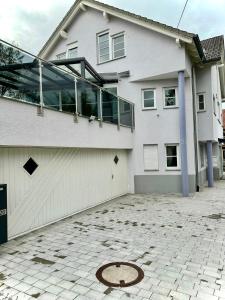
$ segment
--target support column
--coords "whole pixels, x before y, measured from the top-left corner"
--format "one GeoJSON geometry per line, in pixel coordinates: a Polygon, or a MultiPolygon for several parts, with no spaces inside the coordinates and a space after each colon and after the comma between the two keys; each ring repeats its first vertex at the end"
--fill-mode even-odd
{"type": "Polygon", "coordinates": [[[207,162],[208,166],[207,170],[208,186],[208,187],[212,187],[214,186],[213,173],[213,168],[212,151],[212,141],[207,141],[207,162]]]}
{"type": "Polygon", "coordinates": [[[179,115],[180,135],[180,147],[181,165],[181,169],[182,189],[182,193],[184,197],[188,197],[189,195],[189,180],[188,173],[187,152],[186,131],[186,117],[185,96],[185,82],[184,71],[179,71],[178,74],[178,85],[179,111],[179,115]]]}

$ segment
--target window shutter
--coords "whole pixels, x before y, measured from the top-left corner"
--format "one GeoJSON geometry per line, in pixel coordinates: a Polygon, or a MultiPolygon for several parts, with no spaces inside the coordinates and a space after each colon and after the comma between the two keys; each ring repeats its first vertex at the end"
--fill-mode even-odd
{"type": "Polygon", "coordinates": [[[158,170],[158,145],[144,145],[144,166],[145,170],[158,170]]]}

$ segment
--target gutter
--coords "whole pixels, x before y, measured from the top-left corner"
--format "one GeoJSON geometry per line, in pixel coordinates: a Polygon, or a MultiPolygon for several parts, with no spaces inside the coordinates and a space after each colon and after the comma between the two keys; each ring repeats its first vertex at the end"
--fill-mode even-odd
{"type": "Polygon", "coordinates": [[[204,63],[206,62],[206,58],[203,50],[202,45],[200,41],[199,37],[197,34],[193,36],[193,40],[197,49],[199,56],[202,62],[204,63]]]}

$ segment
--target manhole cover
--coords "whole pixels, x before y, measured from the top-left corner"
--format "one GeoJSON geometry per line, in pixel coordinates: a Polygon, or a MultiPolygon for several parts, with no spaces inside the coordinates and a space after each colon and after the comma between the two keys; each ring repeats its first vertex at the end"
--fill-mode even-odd
{"type": "Polygon", "coordinates": [[[113,262],[115,263],[111,263],[101,266],[96,273],[96,276],[99,281],[105,285],[111,287],[126,287],[137,284],[138,283],[143,279],[144,275],[144,274],[143,270],[139,267],[133,264],[125,262],[113,262]]]}

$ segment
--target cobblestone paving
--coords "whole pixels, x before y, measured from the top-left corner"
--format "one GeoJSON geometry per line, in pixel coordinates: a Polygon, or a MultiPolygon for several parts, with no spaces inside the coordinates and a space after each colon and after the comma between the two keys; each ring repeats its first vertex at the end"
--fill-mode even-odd
{"type": "Polygon", "coordinates": [[[130,195],[119,198],[89,211],[72,217],[0,246],[0,299],[37,299],[42,300],[65,299],[99,299],[172,300],[225,300],[225,181],[220,181],[213,189],[207,189],[191,198],[182,198],[176,195],[130,195]],[[96,270],[103,264],[114,261],[126,261],[135,263],[143,269],[145,273],[143,281],[136,285],[131,287],[116,289],[111,289],[98,282],[95,276],[96,270]]]}

